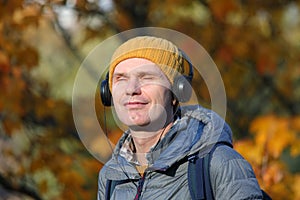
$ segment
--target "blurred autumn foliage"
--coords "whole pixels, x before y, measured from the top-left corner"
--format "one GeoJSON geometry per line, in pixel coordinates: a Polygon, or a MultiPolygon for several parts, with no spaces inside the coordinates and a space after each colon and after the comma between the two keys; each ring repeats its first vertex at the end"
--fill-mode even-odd
{"type": "MultiPolygon", "coordinates": [[[[102,164],[90,155],[79,140],[73,121],[71,103],[72,85],[77,70],[84,58],[93,47],[111,35],[133,28],[150,26],[168,28],[182,32],[199,42],[211,56],[219,68],[226,88],[228,109],[226,119],[233,129],[235,138],[235,147],[252,165],[262,187],[275,199],[300,199],[300,139],[300,1],[292,0],[254,1],[246,0],[203,0],[193,1],[179,0],[153,1],[141,0],[54,0],[0,0],[0,178],[0,199],[95,199],[97,190],[97,176],[102,164]]],[[[210,102],[209,95],[200,77],[196,77],[193,83],[196,92],[204,102],[210,102]]],[[[111,122],[112,117],[108,117],[108,126],[116,142],[116,130],[111,122]]]]}

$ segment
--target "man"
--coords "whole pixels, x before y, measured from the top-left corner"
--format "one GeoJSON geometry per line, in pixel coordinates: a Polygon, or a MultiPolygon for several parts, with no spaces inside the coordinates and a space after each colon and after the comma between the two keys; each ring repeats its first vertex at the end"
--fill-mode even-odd
{"type": "MultiPolygon", "coordinates": [[[[232,143],[232,134],[228,125],[218,116],[213,112],[200,106],[192,106],[180,107],[180,100],[174,87],[180,74],[184,73],[185,65],[189,60],[173,43],[161,38],[146,36],[141,36],[129,40],[123,44],[115,51],[109,68],[108,81],[108,86],[111,93],[115,111],[120,121],[129,127],[118,142],[111,158],[99,172],[99,182],[98,199],[132,199],[154,199],[158,200],[175,199],[191,199],[188,180],[188,158],[192,155],[204,156],[208,151],[207,147],[217,142],[232,143]],[[114,180],[114,186],[108,186],[108,180],[114,180]]],[[[210,177],[213,194],[216,199],[262,199],[262,194],[250,164],[245,160],[233,149],[226,145],[220,145],[215,150],[210,161],[210,177]]]]}

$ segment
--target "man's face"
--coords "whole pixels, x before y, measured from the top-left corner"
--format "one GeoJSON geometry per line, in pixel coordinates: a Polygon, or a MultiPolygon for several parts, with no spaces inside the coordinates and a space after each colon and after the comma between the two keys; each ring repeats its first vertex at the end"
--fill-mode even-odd
{"type": "Polygon", "coordinates": [[[172,95],[170,89],[171,85],[164,73],[160,69],[156,64],[148,60],[140,58],[132,58],[120,62],[115,68],[112,79],[112,94],[115,110],[119,118],[125,125],[138,130],[152,130],[152,131],[160,129],[173,118],[173,110],[172,95]]]}

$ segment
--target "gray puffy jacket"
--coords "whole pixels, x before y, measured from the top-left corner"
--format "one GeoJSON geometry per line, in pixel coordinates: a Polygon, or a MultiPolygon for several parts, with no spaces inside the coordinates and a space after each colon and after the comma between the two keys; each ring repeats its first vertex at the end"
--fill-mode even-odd
{"type": "MultiPolygon", "coordinates": [[[[169,131],[156,147],[146,156],[150,164],[144,175],[143,180],[132,163],[127,162],[125,158],[119,155],[119,151],[124,141],[129,135],[125,132],[117,144],[111,159],[105,165],[101,170],[99,174],[98,189],[98,200],[105,200],[106,179],[121,181],[121,183],[116,186],[112,194],[111,199],[118,200],[134,200],[137,190],[138,185],[143,181],[140,199],[147,200],[189,200],[191,198],[188,186],[187,173],[188,162],[186,158],[194,153],[199,152],[199,156],[203,156],[207,154],[215,143],[220,141],[232,143],[232,134],[228,125],[216,114],[212,111],[199,106],[182,107],[181,118],[177,120],[169,131]],[[200,126],[202,131],[197,131],[200,126]]],[[[210,173],[212,188],[215,198],[223,200],[250,199],[262,199],[261,191],[251,166],[244,158],[233,149],[225,145],[220,145],[216,149],[212,157],[210,165],[210,173]]]]}

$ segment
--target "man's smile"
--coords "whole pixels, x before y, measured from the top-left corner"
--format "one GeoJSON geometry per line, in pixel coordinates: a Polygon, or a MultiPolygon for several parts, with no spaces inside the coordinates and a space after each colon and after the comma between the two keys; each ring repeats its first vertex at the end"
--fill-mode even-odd
{"type": "Polygon", "coordinates": [[[129,109],[137,109],[144,108],[146,104],[147,106],[148,102],[144,101],[129,101],[125,103],[124,106],[129,109]]]}

